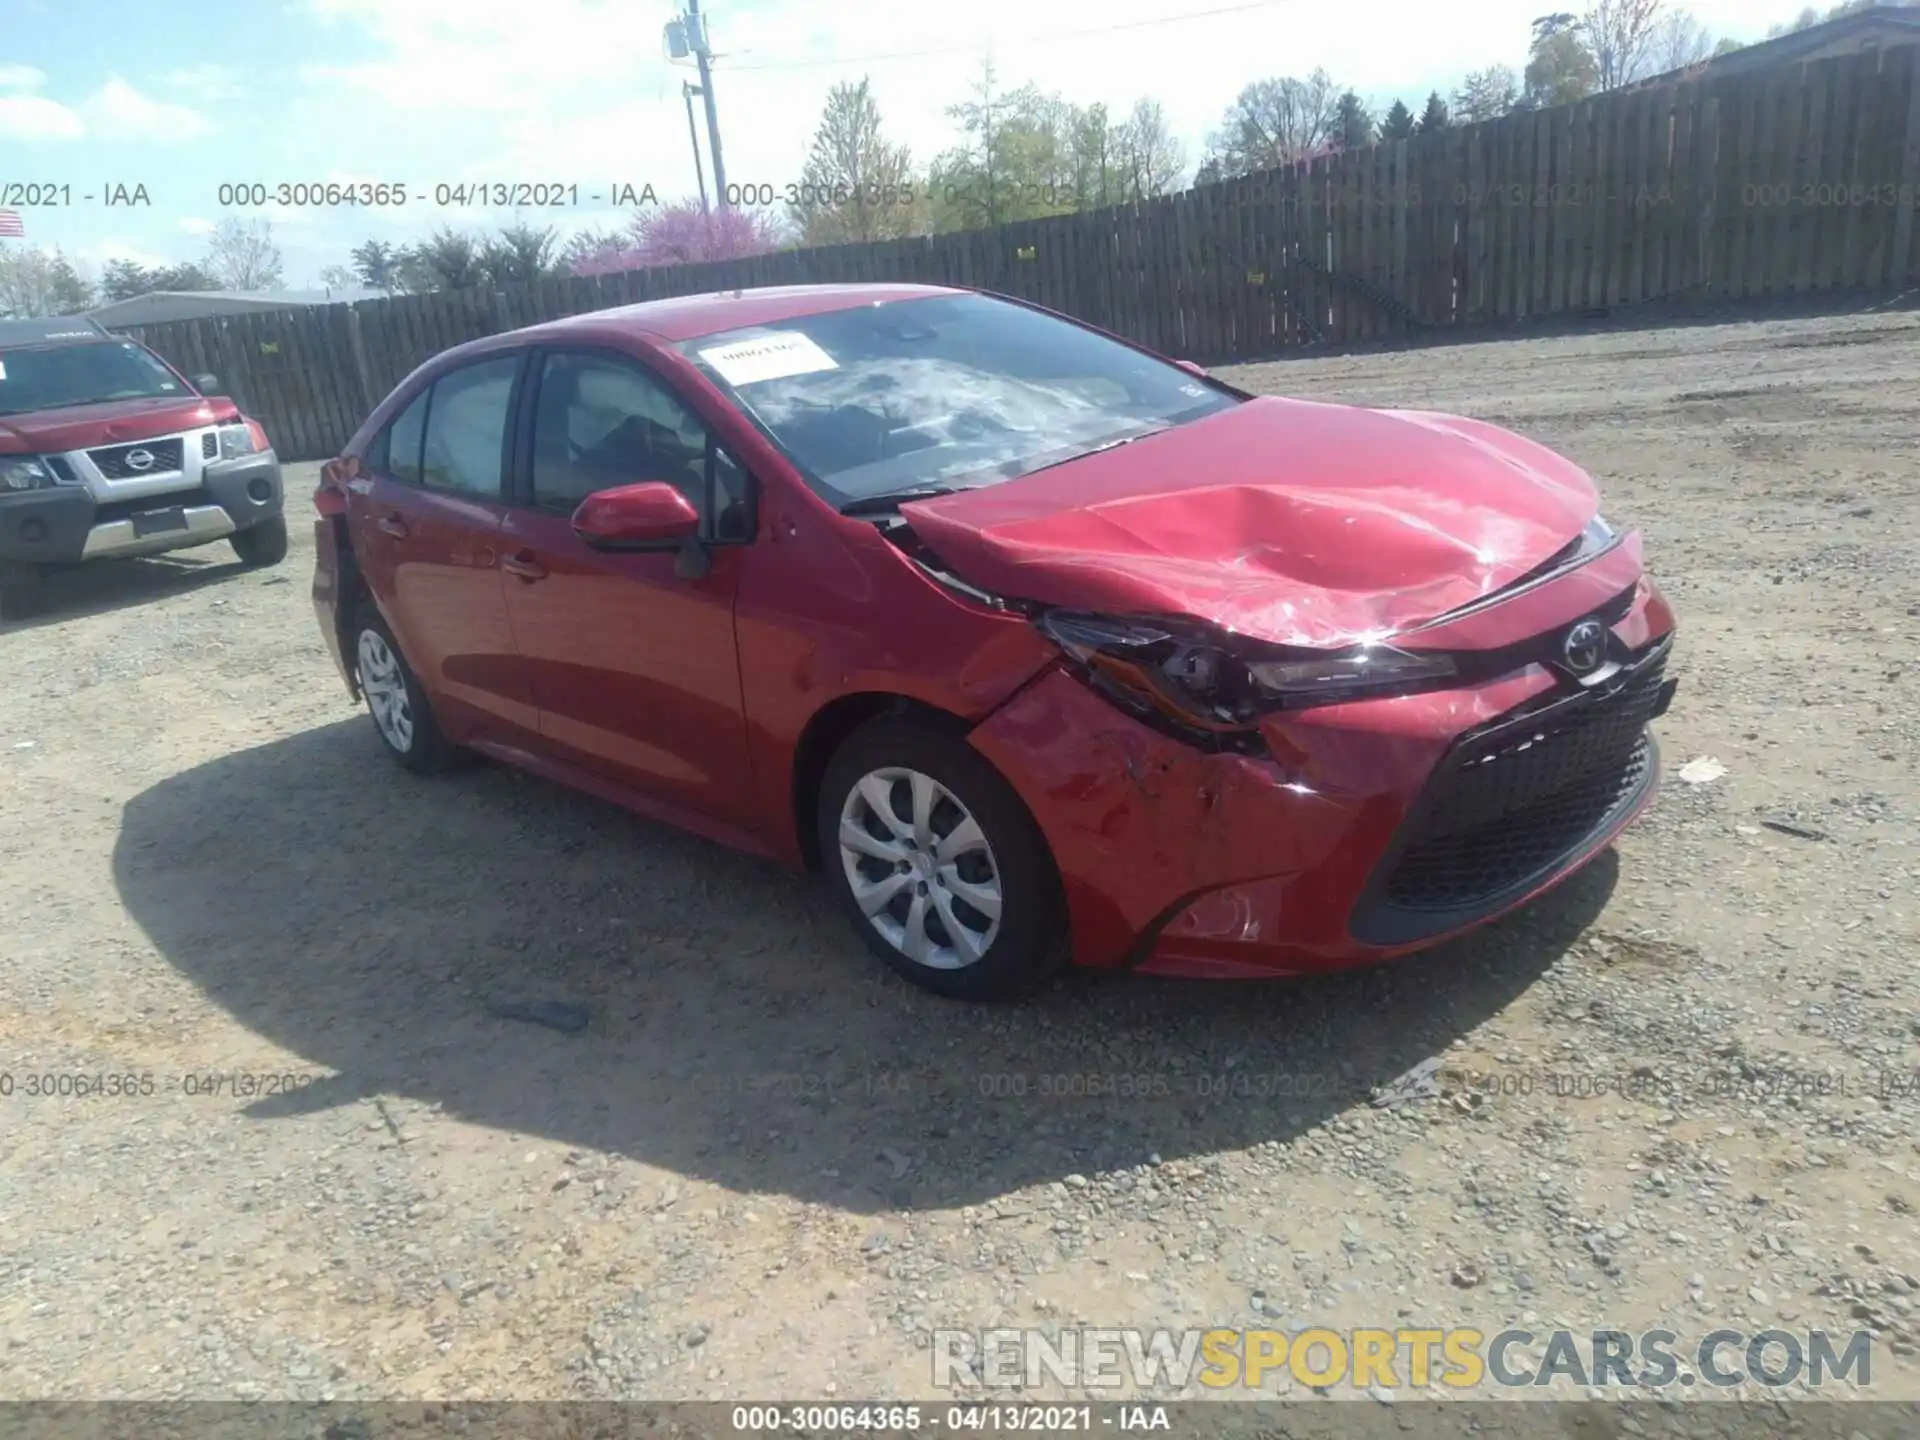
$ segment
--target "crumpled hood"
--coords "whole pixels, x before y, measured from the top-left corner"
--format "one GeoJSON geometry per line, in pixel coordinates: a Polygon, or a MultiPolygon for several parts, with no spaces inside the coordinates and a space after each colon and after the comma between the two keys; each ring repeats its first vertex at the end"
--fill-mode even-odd
{"type": "Polygon", "coordinates": [[[1475,420],[1429,412],[1377,410],[1263,396],[1197,422],[1001,484],[903,505],[901,513],[927,547],[966,582],[1009,597],[1116,614],[1189,615],[1277,643],[1330,647],[1393,633],[1477,600],[1526,574],[1577,538],[1598,509],[1594,485],[1579,467],[1532,441],[1475,420]]]}
{"type": "Polygon", "coordinates": [[[236,418],[239,413],[233,401],[225,397],[178,396],[131,399],[0,416],[0,453],[58,452],[153,438],[236,418]]]}

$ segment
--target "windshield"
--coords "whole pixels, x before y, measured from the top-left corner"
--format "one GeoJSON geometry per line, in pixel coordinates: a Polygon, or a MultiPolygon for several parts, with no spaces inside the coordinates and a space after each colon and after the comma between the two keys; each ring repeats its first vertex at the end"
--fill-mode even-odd
{"type": "Polygon", "coordinates": [[[1058,318],[989,297],[968,294],[935,296],[836,311],[686,341],[679,348],[779,445],[820,493],[837,506],[907,490],[972,487],[1008,479],[1107,445],[1203,417],[1240,402],[1183,369],[1058,318]]]}
{"type": "Polygon", "coordinates": [[[184,397],[193,393],[154,356],[133,342],[109,342],[17,349],[0,351],[0,416],[129,399],[184,397]]]}

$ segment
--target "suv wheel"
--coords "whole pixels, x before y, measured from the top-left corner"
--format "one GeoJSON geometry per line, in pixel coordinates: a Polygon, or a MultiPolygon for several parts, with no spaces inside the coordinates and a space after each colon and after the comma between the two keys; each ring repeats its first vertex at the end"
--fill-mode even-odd
{"type": "Polygon", "coordinates": [[[288,553],[289,536],[285,516],[276,516],[233,534],[229,542],[242,563],[249,568],[261,568],[279,564],[288,553]]]}
{"type": "Polygon", "coordinates": [[[39,613],[42,601],[41,572],[38,566],[28,562],[0,561],[0,620],[15,621],[23,620],[39,613]]]}
{"type": "Polygon", "coordinates": [[[418,773],[434,773],[448,768],[460,752],[443,736],[418,680],[406,662],[388,626],[373,607],[366,606],[356,624],[354,651],[359,681],[378,735],[388,750],[403,766],[418,773]]]}
{"type": "Polygon", "coordinates": [[[1066,958],[1063,910],[1055,868],[1041,834],[1018,797],[997,772],[965,743],[922,721],[885,716],[856,730],[831,761],[822,784],[818,829],[823,864],[859,934],[880,957],[911,982],[947,997],[982,1000],[1006,998],[1028,990],[1053,973],[1066,958]]]}

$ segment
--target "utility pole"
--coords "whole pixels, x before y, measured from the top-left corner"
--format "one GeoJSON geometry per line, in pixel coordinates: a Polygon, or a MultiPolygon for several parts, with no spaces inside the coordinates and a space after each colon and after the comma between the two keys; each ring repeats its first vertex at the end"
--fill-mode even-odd
{"type": "Polygon", "coordinates": [[[687,82],[683,82],[683,95],[686,105],[690,138],[703,215],[708,213],[708,197],[704,170],[702,166],[697,127],[693,107],[693,96],[702,89],[687,82]]]}
{"type": "Polygon", "coordinates": [[[710,69],[711,54],[704,23],[699,10],[699,0],[686,0],[686,18],[689,44],[696,58],[709,135],[709,147],[715,183],[716,203],[723,212],[728,207],[727,190],[715,99],[710,69]]]}

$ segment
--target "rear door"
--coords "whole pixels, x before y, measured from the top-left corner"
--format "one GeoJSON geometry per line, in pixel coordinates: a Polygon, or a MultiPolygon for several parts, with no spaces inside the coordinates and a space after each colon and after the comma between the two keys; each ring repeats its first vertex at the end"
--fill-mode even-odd
{"type": "Polygon", "coordinates": [[[752,500],[746,473],[663,377],[621,351],[554,349],[539,354],[529,371],[523,413],[519,488],[500,538],[508,607],[539,710],[542,739],[550,751],[665,802],[751,829],[750,774],[732,610],[738,579],[752,536],[752,500]],[[604,553],[588,547],[574,534],[570,517],[581,501],[599,490],[650,480],[678,485],[701,515],[705,573],[690,573],[675,553],[604,553]]]}
{"type": "Polygon", "coordinates": [[[452,738],[462,742],[491,737],[521,745],[537,734],[538,720],[509,621],[499,560],[512,415],[525,351],[489,357],[440,375],[401,411],[371,445],[349,504],[349,519],[362,569],[411,666],[434,698],[437,716],[452,738]]]}

